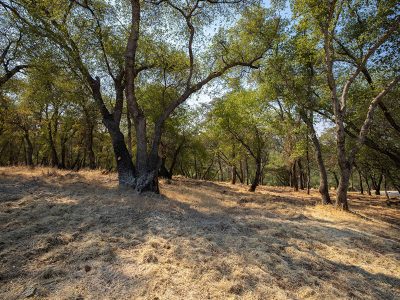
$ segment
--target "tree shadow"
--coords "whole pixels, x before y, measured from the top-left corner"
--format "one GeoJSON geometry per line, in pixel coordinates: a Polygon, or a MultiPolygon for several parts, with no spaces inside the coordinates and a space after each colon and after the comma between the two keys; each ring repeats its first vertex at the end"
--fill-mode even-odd
{"type": "MultiPolygon", "coordinates": [[[[203,211],[178,199],[146,194],[138,195],[129,190],[119,188],[99,182],[89,182],[78,173],[74,178],[63,177],[45,178],[22,178],[18,176],[0,176],[1,216],[0,259],[1,263],[0,280],[2,284],[0,292],[6,298],[21,295],[26,288],[32,286],[37,287],[36,296],[56,298],[64,292],[72,297],[110,297],[127,298],[144,294],[149,297],[166,295],[169,287],[165,285],[155,289],[149,285],[155,274],[145,270],[164,271],[170,266],[180,270],[184,264],[191,265],[190,274],[196,278],[202,278],[214,273],[216,284],[225,280],[232,283],[239,282],[242,288],[227,290],[234,295],[249,292],[256,293],[269,277],[276,288],[284,291],[289,297],[298,298],[296,291],[303,287],[312,287],[324,291],[326,295],[336,292],[338,297],[360,298],[366,291],[372,298],[391,299],[396,297],[400,283],[399,278],[382,274],[374,274],[358,266],[353,266],[322,257],[316,249],[340,248],[344,253],[358,249],[368,249],[387,256],[396,255],[400,244],[392,243],[384,247],[379,243],[371,243],[371,236],[349,229],[337,229],[332,222],[318,220],[302,215],[298,208],[304,208],[307,203],[297,203],[294,199],[272,198],[262,194],[251,195],[226,187],[211,183],[201,183],[202,189],[195,188],[199,183],[188,181],[183,182],[188,191],[200,200],[219,195],[214,201],[224,200],[236,205],[224,208],[222,204],[214,210],[203,211]],[[255,199],[256,204],[275,201],[297,212],[291,216],[281,211],[271,211],[236,203],[240,198],[255,199]],[[326,281],[338,286],[327,289],[323,287],[326,281]],[[236,267],[231,267],[232,259],[236,261],[236,267]],[[259,268],[261,275],[253,270],[259,268]],[[235,275],[239,269],[242,275],[235,275]],[[7,197],[15,194],[19,197],[7,197]]],[[[176,290],[178,296],[185,297],[185,291],[176,290]]],[[[188,278],[195,290],[195,280],[188,278]]]]}

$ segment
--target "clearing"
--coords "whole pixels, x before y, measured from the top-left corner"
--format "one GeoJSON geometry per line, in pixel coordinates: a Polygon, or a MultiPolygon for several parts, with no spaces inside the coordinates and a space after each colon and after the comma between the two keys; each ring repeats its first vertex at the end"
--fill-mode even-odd
{"type": "Polygon", "coordinates": [[[178,177],[170,182],[161,181],[161,195],[135,194],[128,190],[118,188],[115,174],[103,174],[99,171],[87,171],[73,172],[39,168],[32,170],[20,167],[0,169],[0,299],[130,299],[400,299],[400,209],[385,206],[384,197],[369,197],[350,193],[352,214],[318,206],[318,194],[314,190],[309,197],[304,191],[294,193],[289,188],[261,187],[254,193],[246,192],[246,186],[186,179],[178,177]]]}

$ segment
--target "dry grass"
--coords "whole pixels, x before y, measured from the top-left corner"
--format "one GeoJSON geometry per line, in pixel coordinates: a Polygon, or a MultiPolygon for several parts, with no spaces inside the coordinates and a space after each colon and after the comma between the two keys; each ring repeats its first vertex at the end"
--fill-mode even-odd
{"type": "Polygon", "coordinates": [[[137,195],[128,190],[118,189],[115,174],[103,175],[99,172],[82,171],[78,173],[48,169],[0,168],[0,299],[34,298],[68,299],[400,299],[400,209],[386,207],[383,199],[351,194],[353,214],[315,205],[319,198],[315,190],[309,197],[303,192],[295,193],[286,188],[262,187],[255,193],[248,193],[245,186],[175,178],[170,184],[161,183],[162,196],[137,195]]]}

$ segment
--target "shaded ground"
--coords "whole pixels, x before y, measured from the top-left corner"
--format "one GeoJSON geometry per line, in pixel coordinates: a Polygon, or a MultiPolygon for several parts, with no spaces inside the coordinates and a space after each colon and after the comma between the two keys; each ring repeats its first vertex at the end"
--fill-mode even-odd
{"type": "Polygon", "coordinates": [[[161,183],[162,196],[136,195],[130,191],[118,189],[115,175],[102,175],[98,172],[83,171],[78,173],[56,171],[49,169],[0,168],[0,299],[7,299],[124,299],[400,299],[400,216],[398,208],[386,207],[383,198],[351,195],[353,213],[344,213],[314,205],[319,200],[315,191],[309,197],[303,192],[295,193],[286,188],[262,187],[255,193],[248,193],[245,186],[175,178],[170,184],[161,183]]]}

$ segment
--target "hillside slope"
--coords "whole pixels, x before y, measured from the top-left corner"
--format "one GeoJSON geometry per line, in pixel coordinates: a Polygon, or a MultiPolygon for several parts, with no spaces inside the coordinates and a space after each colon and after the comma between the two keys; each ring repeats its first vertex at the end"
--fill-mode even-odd
{"type": "Polygon", "coordinates": [[[308,197],[305,192],[294,193],[284,188],[262,187],[255,193],[249,193],[244,186],[176,178],[169,183],[161,182],[162,195],[138,194],[118,188],[115,174],[103,175],[98,171],[68,172],[48,169],[0,168],[0,299],[34,298],[63,299],[396,299],[400,299],[400,209],[386,207],[383,199],[364,197],[353,194],[350,204],[355,213],[343,213],[316,205],[319,197],[315,191],[308,197]]]}

